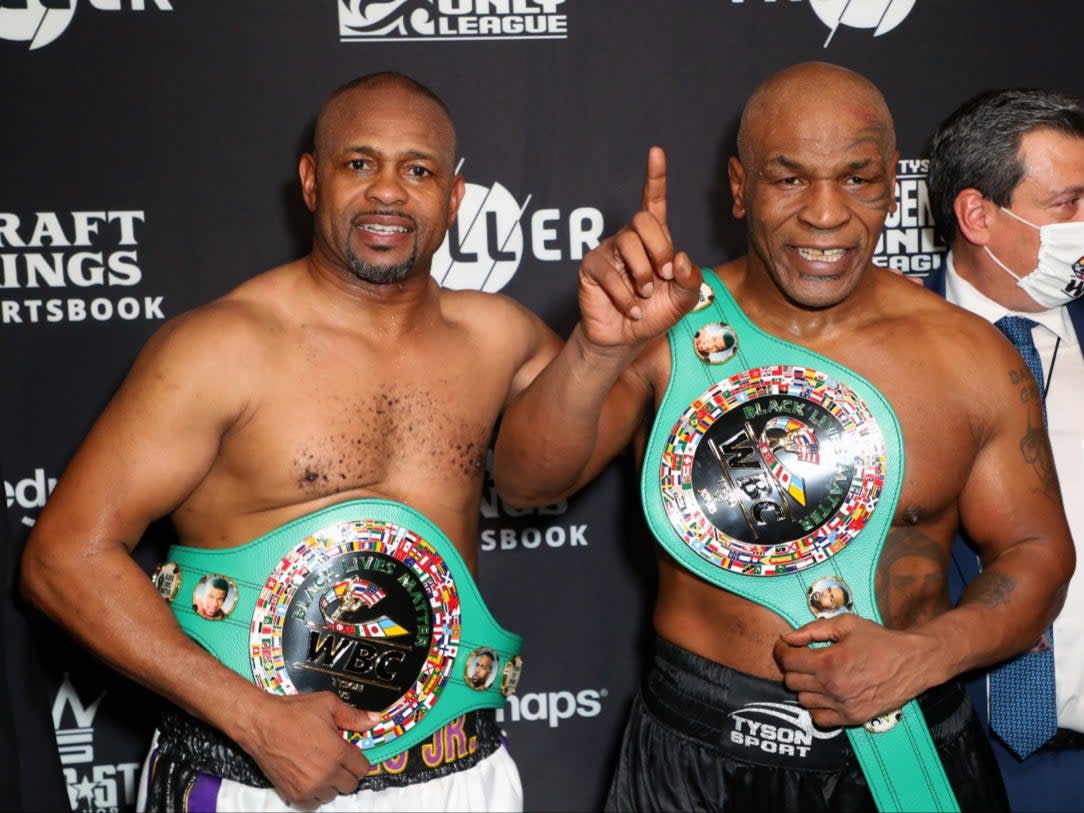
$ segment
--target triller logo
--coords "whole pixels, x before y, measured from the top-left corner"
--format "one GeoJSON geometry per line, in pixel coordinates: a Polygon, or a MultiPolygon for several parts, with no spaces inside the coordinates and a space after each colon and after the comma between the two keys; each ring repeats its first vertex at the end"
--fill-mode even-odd
{"type": "Polygon", "coordinates": [[[557,11],[566,0],[338,0],[340,41],[347,42],[458,40],[531,39],[567,39],[567,15],[557,11]]]}
{"type": "MultiPolygon", "coordinates": [[[[67,28],[73,18],[78,0],[0,0],[0,39],[18,42],[29,42],[29,51],[41,48],[57,39],[67,28]]],[[[170,0],[87,0],[91,6],[100,11],[145,11],[148,5],[162,11],[173,11],[170,0]]]]}
{"type": "Polygon", "coordinates": [[[604,226],[602,212],[595,207],[577,207],[566,216],[560,210],[553,208],[537,209],[527,215],[531,194],[521,204],[506,187],[496,182],[490,187],[467,183],[456,221],[449,230],[444,241],[432,259],[431,274],[442,287],[456,290],[471,289],[489,292],[498,292],[512,279],[528,250],[537,261],[581,260],[585,253],[599,244],[604,226]]]}
{"type": "MultiPolygon", "coordinates": [[[[914,6],[916,0],[808,0],[816,16],[831,30],[823,46],[827,47],[840,26],[861,29],[874,29],[873,36],[877,37],[895,28],[907,17],[914,6]]],[[[732,0],[732,3],[743,3],[747,0],[732,0]]],[[[762,0],[768,3],[774,3],[778,0],[762,0]]],[[[790,0],[790,2],[801,2],[801,0],[790,0]]]]}

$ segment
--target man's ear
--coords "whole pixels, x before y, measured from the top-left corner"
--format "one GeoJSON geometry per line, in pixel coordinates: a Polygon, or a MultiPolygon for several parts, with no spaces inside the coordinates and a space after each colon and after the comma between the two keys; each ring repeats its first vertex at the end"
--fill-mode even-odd
{"type": "Polygon", "coordinates": [[[961,236],[969,242],[977,246],[986,245],[989,241],[988,217],[990,207],[995,205],[978,190],[974,188],[966,188],[956,195],[953,206],[957,221],[958,230],[961,236]]]}
{"type": "Polygon", "coordinates": [[[311,153],[304,153],[299,160],[298,170],[301,183],[303,200],[310,212],[315,212],[317,193],[317,176],[315,155],[311,153]]]}
{"type": "Polygon", "coordinates": [[[746,208],[744,202],[743,186],[745,179],[745,169],[738,157],[731,157],[728,161],[728,174],[729,184],[732,196],[732,212],[735,218],[740,219],[746,216],[746,208]]]}

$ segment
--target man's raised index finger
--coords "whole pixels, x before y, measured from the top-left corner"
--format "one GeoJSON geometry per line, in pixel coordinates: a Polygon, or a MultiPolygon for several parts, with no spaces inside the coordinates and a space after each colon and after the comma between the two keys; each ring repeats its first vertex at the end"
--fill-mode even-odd
{"type": "Polygon", "coordinates": [[[649,150],[645,180],[642,193],[641,208],[655,217],[663,226],[667,226],[666,173],[666,157],[662,147],[652,146],[649,150]]]}

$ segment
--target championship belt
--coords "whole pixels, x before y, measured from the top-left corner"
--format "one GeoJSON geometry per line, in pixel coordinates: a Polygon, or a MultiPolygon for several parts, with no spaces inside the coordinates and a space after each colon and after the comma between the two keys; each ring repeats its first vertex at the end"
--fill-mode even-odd
{"type": "MultiPolygon", "coordinates": [[[[400,503],[378,499],[358,499],[328,507],[295,520],[247,544],[222,550],[173,545],[152,578],[185,632],[229,668],[272,694],[330,690],[357,708],[384,712],[379,722],[367,732],[343,732],[375,764],[408,749],[460,715],[476,709],[501,707],[517,687],[522,666],[520,637],[499,627],[486,607],[468,569],[452,543],[424,516],[400,503]]],[[[303,736],[303,732],[282,732],[283,737],[303,736]]]]}
{"type": "MultiPolygon", "coordinates": [[[[852,611],[882,624],[874,593],[875,568],[901,491],[904,459],[901,428],[889,404],[870,383],[833,360],[765,333],[747,319],[716,275],[705,268],[700,303],[670,331],[671,377],[649,437],[640,490],[649,526],[664,549],[684,567],[713,584],[770,609],[796,628],[815,618],[852,611]]],[[[914,700],[861,726],[845,728],[880,811],[959,811],[918,703],[914,700]]]]}

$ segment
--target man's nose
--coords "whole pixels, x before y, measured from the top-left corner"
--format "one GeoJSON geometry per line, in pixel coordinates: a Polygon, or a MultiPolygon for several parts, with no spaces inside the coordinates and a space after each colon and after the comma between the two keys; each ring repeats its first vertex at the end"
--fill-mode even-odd
{"type": "Polygon", "coordinates": [[[806,200],[801,212],[801,219],[816,229],[829,230],[840,227],[850,219],[849,197],[836,180],[819,180],[812,182],[806,194],[806,200]]]}

